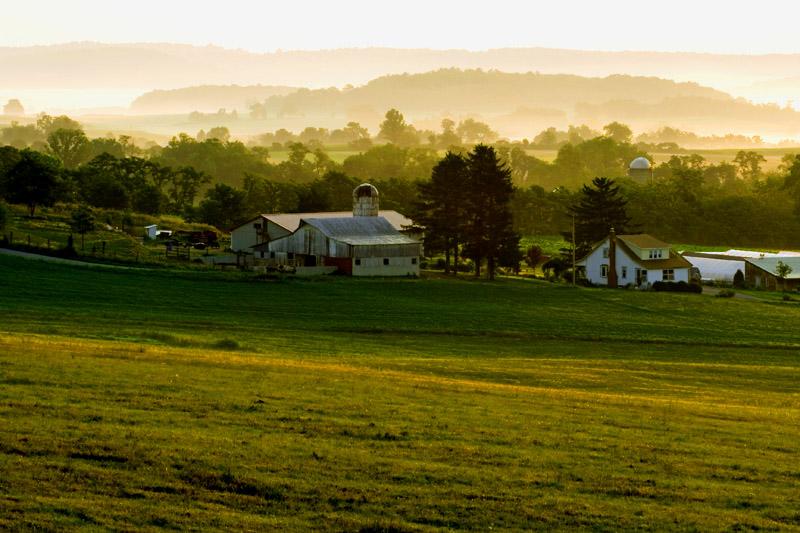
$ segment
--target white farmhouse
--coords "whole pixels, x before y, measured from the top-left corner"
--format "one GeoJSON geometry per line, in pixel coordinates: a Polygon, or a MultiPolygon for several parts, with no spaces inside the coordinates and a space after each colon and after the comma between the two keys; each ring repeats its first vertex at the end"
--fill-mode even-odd
{"type": "Polygon", "coordinates": [[[613,287],[633,284],[637,286],[658,281],[689,282],[691,264],[671,249],[669,245],[647,234],[635,235],[615,235],[613,228],[608,237],[595,245],[589,253],[576,264],[585,268],[585,277],[595,284],[613,287]]]}

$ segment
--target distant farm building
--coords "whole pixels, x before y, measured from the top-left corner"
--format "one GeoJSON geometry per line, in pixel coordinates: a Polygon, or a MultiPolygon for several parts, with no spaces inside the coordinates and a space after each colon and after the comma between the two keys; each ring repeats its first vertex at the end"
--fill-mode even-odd
{"type": "Polygon", "coordinates": [[[691,264],[672,250],[669,245],[649,235],[616,235],[612,228],[608,237],[596,244],[588,254],[576,264],[585,268],[585,277],[593,283],[613,287],[631,284],[638,286],[658,281],[689,282],[691,264]]]}
{"type": "Polygon", "coordinates": [[[378,190],[370,184],[362,184],[353,191],[353,212],[343,212],[261,215],[231,230],[232,250],[253,254],[253,265],[258,268],[292,271],[301,274],[323,274],[337,271],[354,276],[401,276],[419,274],[419,259],[423,252],[422,244],[417,235],[407,235],[399,232],[411,226],[413,221],[394,211],[379,211],[378,190]]]}
{"type": "Polygon", "coordinates": [[[796,279],[800,279],[800,252],[784,251],[776,253],[768,253],[755,251],[731,249],[724,252],[685,252],[681,255],[700,271],[701,280],[728,284],[732,283],[737,270],[741,271],[747,284],[754,287],[761,287],[771,290],[779,290],[785,285],[775,270],[779,261],[790,266],[793,272],[785,279],[787,287],[795,287],[796,279]]]}
{"type": "Polygon", "coordinates": [[[653,170],[652,163],[647,159],[643,157],[638,157],[631,162],[627,173],[630,177],[639,182],[645,182],[653,178],[653,170]]]}
{"type": "Polygon", "coordinates": [[[789,255],[781,256],[778,254],[769,254],[771,257],[745,258],[745,282],[750,286],[758,288],[762,287],[768,290],[795,290],[798,286],[798,282],[800,279],[800,258],[796,255],[789,255]],[[779,262],[790,267],[790,271],[783,279],[779,274],[779,262]]]}

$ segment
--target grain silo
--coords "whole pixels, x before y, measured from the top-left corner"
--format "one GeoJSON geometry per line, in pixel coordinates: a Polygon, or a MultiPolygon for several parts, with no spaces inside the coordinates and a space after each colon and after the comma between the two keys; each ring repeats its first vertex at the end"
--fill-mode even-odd
{"type": "Polygon", "coordinates": [[[353,192],[353,217],[377,217],[379,210],[379,192],[372,184],[364,183],[355,188],[353,192]]]}
{"type": "Polygon", "coordinates": [[[653,168],[651,163],[646,157],[638,157],[631,162],[627,174],[638,182],[645,182],[653,178],[653,168]]]}

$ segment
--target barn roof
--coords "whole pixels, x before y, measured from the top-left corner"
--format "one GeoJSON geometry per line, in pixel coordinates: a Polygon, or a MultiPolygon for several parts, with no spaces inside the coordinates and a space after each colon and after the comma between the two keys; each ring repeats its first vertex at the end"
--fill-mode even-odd
{"type": "Polygon", "coordinates": [[[386,219],[380,216],[375,217],[325,218],[303,218],[299,224],[300,228],[305,224],[313,226],[329,238],[354,246],[376,245],[419,244],[417,240],[402,234],[386,219]]]}
{"type": "Polygon", "coordinates": [[[748,263],[778,277],[777,272],[778,263],[781,262],[787,265],[791,268],[791,272],[784,279],[800,279],[800,257],[794,256],[781,256],[779,257],[749,258],[742,258],[748,263]]]}

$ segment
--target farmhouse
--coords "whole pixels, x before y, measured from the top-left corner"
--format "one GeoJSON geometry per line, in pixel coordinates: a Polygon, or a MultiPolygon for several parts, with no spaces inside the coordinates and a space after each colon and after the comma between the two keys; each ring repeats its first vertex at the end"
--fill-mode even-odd
{"type": "Polygon", "coordinates": [[[669,245],[649,235],[616,235],[612,228],[608,237],[595,245],[589,253],[575,264],[585,268],[585,277],[593,283],[613,287],[631,284],[638,286],[657,281],[689,282],[690,263],[672,250],[669,245]]]}

